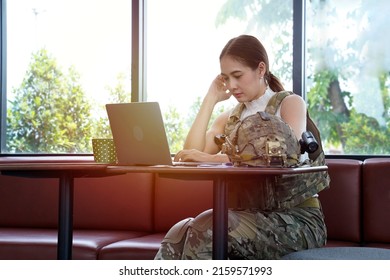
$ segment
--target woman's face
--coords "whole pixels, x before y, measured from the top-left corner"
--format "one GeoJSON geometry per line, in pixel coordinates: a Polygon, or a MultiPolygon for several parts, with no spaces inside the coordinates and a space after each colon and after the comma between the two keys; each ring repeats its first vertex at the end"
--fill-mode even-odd
{"type": "Polygon", "coordinates": [[[234,97],[240,102],[248,102],[257,99],[264,94],[266,87],[263,77],[265,70],[264,63],[260,63],[260,66],[254,70],[230,56],[224,56],[220,61],[221,75],[225,80],[227,88],[234,97]]]}

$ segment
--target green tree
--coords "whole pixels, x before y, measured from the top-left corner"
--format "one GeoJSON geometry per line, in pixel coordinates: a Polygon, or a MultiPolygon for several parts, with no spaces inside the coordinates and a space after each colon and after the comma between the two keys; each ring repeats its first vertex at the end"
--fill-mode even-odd
{"type": "MultiPolygon", "coordinates": [[[[92,138],[112,138],[112,135],[107,115],[105,105],[99,104],[95,104],[93,112],[94,119],[92,133],[92,138]]],[[[117,84],[113,87],[107,86],[106,89],[108,91],[109,97],[108,103],[126,103],[131,102],[131,91],[128,90],[126,86],[126,81],[131,79],[124,73],[119,73],[117,77],[117,84]]]]}
{"type": "Polygon", "coordinates": [[[350,120],[341,124],[342,131],[346,134],[351,135],[355,135],[358,137],[345,137],[345,152],[352,154],[389,154],[389,148],[388,146],[390,134],[390,128],[382,129],[376,119],[372,117],[369,117],[365,114],[361,113],[357,113],[353,108],[350,112],[351,114],[350,120]]]}
{"type": "MultiPolygon", "coordinates": [[[[371,92],[371,94],[379,94],[382,100],[385,124],[390,122],[387,113],[389,109],[389,94],[388,89],[389,65],[383,62],[390,61],[390,54],[386,50],[387,38],[378,35],[385,31],[387,18],[375,16],[390,7],[386,1],[377,1],[373,6],[371,1],[362,0],[355,10],[349,12],[343,24],[353,30],[357,24],[365,22],[365,31],[359,33],[359,36],[349,41],[347,49],[339,49],[333,33],[326,31],[331,29],[338,18],[336,9],[330,6],[328,1],[312,1],[314,17],[318,25],[314,27],[318,34],[328,34],[322,37],[321,42],[313,45],[314,47],[308,50],[309,60],[314,62],[315,71],[312,77],[313,83],[308,93],[309,110],[319,127],[323,137],[328,144],[334,146],[340,145],[342,150],[346,153],[359,154],[377,154],[390,152],[390,146],[382,139],[389,139],[388,125],[379,125],[379,122],[363,113],[359,113],[354,109],[355,97],[351,92],[343,90],[341,84],[345,87],[353,77],[377,76],[379,92],[371,92]],[[361,65],[369,65],[369,67],[361,67],[361,65]],[[374,40],[375,44],[370,43],[374,40]]],[[[367,97],[367,107],[371,103],[367,97]]]]}
{"type": "Polygon", "coordinates": [[[46,49],[42,49],[32,54],[32,59],[25,76],[19,88],[13,90],[15,98],[9,104],[7,111],[7,148],[8,152],[25,153],[80,153],[90,149],[91,135],[90,103],[85,96],[79,81],[79,74],[71,67],[66,75],[62,72],[55,59],[50,55],[46,49]]]}
{"type": "MultiPolygon", "coordinates": [[[[356,28],[357,23],[364,23],[366,32],[361,32],[359,37],[353,39],[349,42],[348,49],[339,49],[335,43],[335,34],[329,31],[338,19],[337,14],[338,10],[329,5],[330,1],[323,0],[319,1],[311,0],[312,14],[308,14],[317,20],[310,21],[310,28],[314,29],[313,33],[321,35],[307,38],[313,47],[308,49],[307,67],[314,69],[314,73],[311,77],[311,87],[307,94],[310,113],[320,129],[325,145],[334,146],[340,145],[345,152],[362,153],[374,153],[378,151],[388,154],[390,150],[389,146],[380,139],[388,139],[389,133],[389,71],[390,54],[386,48],[388,44],[388,38],[377,34],[386,34],[387,19],[383,11],[389,10],[389,5],[387,1],[377,1],[373,6],[372,1],[362,0],[355,10],[350,12],[343,23],[345,25],[349,24],[351,29],[356,28]],[[352,76],[367,75],[359,65],[368,65],[380,65],[369,74],[377,75],[381,98],[384,105],[383,113],[386,124],[381,126],[379,124],[369,129],[368,125],[372,124],[372,119],[353,110],[354,101],[352,93],[342,89],[352,76]],[[373,145],[367,145],[367,139],[374,139],[378,143],[383,143],[382,150],[373,145]]],[[[275,39],[271,48],[277,50],[275,57],[276,75],[285,80],[286,74],[291,74],[291,59],[288,54],[292,52],[290,43],[292,36],[291,5],[286,5],[286,1],[280,0],[271,1],[265,0],[227,0],[217,16],[216,25],[223,24],[230,18],[236,18],[248,22],[247,31],[255,30],[264,37],[271,36],[275,39]]]]}
{"type": "Polygon", "coordinates": [[[183,147],[186,135],[186,129],[185,122],[177,110],[175,106],[169,106],[168,111],[164,115],[164,119],[165,129],[167,136],[170,149],[173,154],[181,150],[183,147]]]}

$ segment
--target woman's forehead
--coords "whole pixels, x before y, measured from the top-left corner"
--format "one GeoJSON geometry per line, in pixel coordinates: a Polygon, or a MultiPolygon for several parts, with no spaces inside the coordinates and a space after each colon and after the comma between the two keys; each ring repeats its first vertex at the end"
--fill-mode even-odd
{"type": "Polygon", "coordinates": [[[220,62],[221,74],[224,75],[228,75],[233,73],[234,72],[243,71],[247,69],[249,67],[239,60],[234,58],[230,56],[225,56],[221,58],[220,62]]]}

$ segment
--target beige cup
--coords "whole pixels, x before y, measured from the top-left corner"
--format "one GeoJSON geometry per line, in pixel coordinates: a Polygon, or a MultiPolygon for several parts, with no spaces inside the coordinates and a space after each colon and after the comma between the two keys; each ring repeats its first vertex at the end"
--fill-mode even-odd
{"type": "Polygon", "coordinates": [[[103,139],[95,138],[93,139],[92,140],[92,145],[94,157],[95,162],[100,163],[116,163],[117,161],[115,147],[113,139],[103,139]]]}

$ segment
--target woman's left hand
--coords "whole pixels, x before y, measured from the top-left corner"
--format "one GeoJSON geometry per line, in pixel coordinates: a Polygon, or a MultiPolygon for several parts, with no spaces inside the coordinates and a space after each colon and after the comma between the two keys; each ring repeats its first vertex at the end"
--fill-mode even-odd
{"type": "Polygon", "coordinates": [[[178,161],[187,162],[209,162],[213,161],[213,155],[194,149],[188,149],[186,150],[182,150],[177,153],[174,158],[174,161],[180,162],[178,161]]]}

